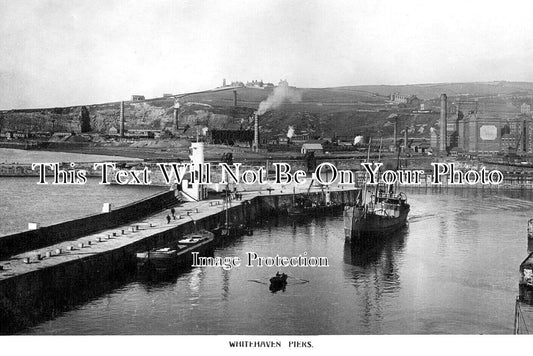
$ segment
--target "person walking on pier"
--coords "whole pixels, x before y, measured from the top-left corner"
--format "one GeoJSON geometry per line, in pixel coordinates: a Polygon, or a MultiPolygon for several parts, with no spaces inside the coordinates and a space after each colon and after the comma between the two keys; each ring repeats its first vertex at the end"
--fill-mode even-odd
{"type": "Polygon", "coordinates": [[[166,216],[167,222],[167,224],[169,224],[171,220],[170,216],[168,215],[166,216]]]}
{"type": "Polygon", "coordinates": [[[172,207],[171,209],[171,213],[174,220],[176,220],[175,212],[175,208],[172,207]]]}

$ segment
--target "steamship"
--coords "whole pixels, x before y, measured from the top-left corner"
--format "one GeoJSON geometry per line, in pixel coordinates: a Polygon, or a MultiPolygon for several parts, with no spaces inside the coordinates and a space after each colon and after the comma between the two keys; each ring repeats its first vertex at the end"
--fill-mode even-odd
{"type": "Polygon", "coordinates": [[[391,185],[389,192],[376,188],[376,192],[371,197],[369,202],[357,203],[353,206],[347,206],[344,211],[344,227],[345,237],[347,242],[354,242],[363,239],[378,237],[396,231],[405,225],[410,208],[405,193],[395,194],[391,185]]]}
{"type": "MultiPolygon", "coordinates": [[[[385,186],[382,182],[375,185],[375,190],[371,195],[369,200],[367,200],[367,187],[365,184],[363,200],[358,195],[355,205],[346,207],[343,214],[345,238],[347,242],[355,242],[362,240],[378,237],[391,233],[405,226],[410,208],[410,206],[407,202],[407,196],[401,192],[396,194],[394,185],[385,186]]],[[[400,167],[400,158],[401,150],[399,147],[396,165],[396,172],[400,167]]],[[[369,155],[370,153],[370,144],[369,146],[369,155]]]]}

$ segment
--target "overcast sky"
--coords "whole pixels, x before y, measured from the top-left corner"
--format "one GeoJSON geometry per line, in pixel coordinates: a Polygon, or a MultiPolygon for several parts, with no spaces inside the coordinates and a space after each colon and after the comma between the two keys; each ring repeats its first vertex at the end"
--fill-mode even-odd
{"type": "Polygon", "coordinates": [[[62,106],[128,100],[133,93],[151,97],[212,88],[221,85],[222,81],[262,79],[276,83],[282,78],[299,87],[322,87],[346,85],[508,80],[533,82],[533,2],[529,1],[361,1],[229,0],[207,1],[197,0],[139,1],[111,0],[71,1],[50,1],[0,0],[0,109],[62,106]]]}

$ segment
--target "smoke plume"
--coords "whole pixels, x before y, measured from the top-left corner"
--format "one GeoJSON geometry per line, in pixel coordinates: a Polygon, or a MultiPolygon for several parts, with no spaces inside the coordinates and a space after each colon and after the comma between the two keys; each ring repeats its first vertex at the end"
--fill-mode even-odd
{"type": "Polygon", "coordinates": [[[288,128],[287,135],[286,133],[287,138],[291,139],[293,137],[294,133],[294,128],[293,126],[289,126],[288,128]]]}
{"type": "Polygon", "coordinates": [[[363,136],[357,136],[354,138],[353,145],[357,145],[357,144],[362,142],[363,140],[363,136]]]}
{"type": "Polygon", "coordinates": [[[258,109],[256,113],[258,115],[262,115],[269,110],[274,109],[278,107],[285,102],[295,103],[300,102],[302,98],[302,94],[298,89],[287,86],[279,86],[274,88],[273,92],[269,95],[267,99],[261,102],[258,109]]]}

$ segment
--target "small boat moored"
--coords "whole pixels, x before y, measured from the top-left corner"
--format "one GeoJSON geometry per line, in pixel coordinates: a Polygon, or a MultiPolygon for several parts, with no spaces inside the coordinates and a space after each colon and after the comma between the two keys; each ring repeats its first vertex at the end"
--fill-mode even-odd
{"type": "Polygon", "coordinates": [[[166,247],[167,248],[156,249],[145,252],[137,253],[136,255],[138,268],[145,270],[158,271],[165,271],[176,266],[177,266],[177,249],[173,249],[166,247]]]}
{"type": "Polygon", "coordinates": [[[185,267],[192,262],[192,253],[197,252],[205,254],[212,252],[214,243],[214,233],[202,230],[184,236],[182,239],[175,242],[168,247],[156,249],[136,254],[137,262],[137,266],[140,270],[148,272],[167,272],[175,270],[179,267],[185,267]]]}

